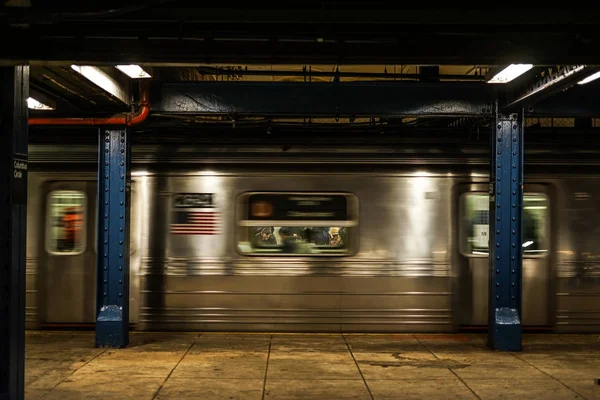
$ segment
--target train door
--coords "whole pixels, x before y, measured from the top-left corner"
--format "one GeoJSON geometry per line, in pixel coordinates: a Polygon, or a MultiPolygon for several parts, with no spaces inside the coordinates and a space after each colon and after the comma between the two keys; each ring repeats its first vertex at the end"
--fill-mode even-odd
{"type": "MultiPolygon", "coordinates": [[[[456,222],[458,227],[457,264],[458,271],[457,296],[458,313],[456,317],[458,325],[473,327],[488,324],[489,246],[488,224],[489,208],[488,184],[470,184],[459,187],[456,194],[458,210],[456,222]]],[[[550,212],[549,187],[542,185],[525,185],[523,212],[523,265],[522,320],[523,326],[536,327],[549,327],[552,323],[552,314],[550,309],[552,305],[551,290],[553,277],[550,260],[550,212]]]]}
{"type": "Polygon", "coordinates": [[[47,184],[43,193],[45,197],[45,232],[43,240],[44,258],[42,265],[43,283],[42,324],[72,324],[93,323],[95,319],[96,268],[95,241],[95,211],[96,185],[95,181],[61,181],[47,184]]]}

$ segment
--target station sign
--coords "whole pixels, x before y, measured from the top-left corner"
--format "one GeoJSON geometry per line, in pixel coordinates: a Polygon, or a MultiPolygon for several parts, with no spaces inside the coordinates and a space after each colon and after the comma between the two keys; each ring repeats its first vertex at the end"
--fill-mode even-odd
{"type": "Polygon", "coordinates": [[[12,162],[13,171],[12,176],[12,200],[14,204],[27,204],[27,189],[28,181],[27,177],[28,165],[28,159],[27,154],[13,153],[12,162]]]}
{"type": "Polygon", "coordinates": [[[348,219],[347,206],[347,199],[345,195],[335,194],[314,194],[292,193],[257,193],[249,196],[248,201],[248,219],[270,221],[270,220],[315,221],[321,220],[326,221],[345,221],[348,219]]]}

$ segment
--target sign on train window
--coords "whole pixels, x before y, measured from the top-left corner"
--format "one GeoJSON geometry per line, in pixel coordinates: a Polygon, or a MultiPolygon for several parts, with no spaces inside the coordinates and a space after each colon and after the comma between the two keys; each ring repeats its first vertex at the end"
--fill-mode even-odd
{"type": "Polygon", "coordinates": [[[85,193],[79,191],[65,190],[51,192],[48,196],[46,228],[46,248],[49,253],[60,255],[72,255],[82,253],[85,249],[86,207],[86,197],[85,193]]]}
{"type": "MultiPolygon", "coordinates": [[[[461,224],[460,235],[461,252],[466,255],[489,255],[489,195],[485,193],[467,193],[462,196],[460,207],[461,224]]],[[[523,201],[523,241],[522,245],[524,256],[544,255],[548,250],[548,198],[540,194],[525,194],[523,201]]]]}
{"type": "Polygon", "coordinates": [[[354,231],[358,224],[358,199],[353,194],[344,193],[283,192],[256,192],[243,194],[238,200],[238,248],[242,253],[252,255],[328,255],[337,256],[350,254],[354,246],[355,236],[354,231]]]}

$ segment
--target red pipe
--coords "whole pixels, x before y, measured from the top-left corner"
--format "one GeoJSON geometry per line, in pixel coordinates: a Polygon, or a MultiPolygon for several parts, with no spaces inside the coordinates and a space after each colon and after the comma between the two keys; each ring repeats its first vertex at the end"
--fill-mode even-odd
{"type": "Polygon", "coordinates": [[[140,85],[140,97],[139,110],[135,113],[131,113],[102,118],[84,117],[86,118],[29,118],[29,125],[83,125],[87,126],[108,125],[123,125],[130,126],[137,125],[145,121],[150,112],[149,90],[147,85],[140,85]]]}

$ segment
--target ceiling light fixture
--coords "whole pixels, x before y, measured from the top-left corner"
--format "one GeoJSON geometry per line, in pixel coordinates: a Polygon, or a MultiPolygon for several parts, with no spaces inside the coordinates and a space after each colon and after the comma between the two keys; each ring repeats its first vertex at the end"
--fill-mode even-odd
{"type": "Polygon", "coordinates": [[[30,96],[27,100],[27,104],[29,109],[38,110],[46,110],[44,111],[50,110],[54,110],[54,107],[52,107],[41,102],[31,97],[30,96]]]}
{"type": "Polygon", "coordinates": [[[600,71],[599,71],[595,73],[578,82],[579,86],[580,85],[586,84],[599,78],[600,78],[600,71]]]}
{"type": "Polygon", "coordinates": [[[151,75],[143,69],[138,65],[118,65],[115,67],[127,75],[131,78],[135,79],[146,78],[151,78],[151,75]]]}
{"type": "Polygon", "coordinates": [[[127,105],[128,101],[127,91],[121,87],[117,81],[108,74],[99,68],[94,66],[86,66],[72,65],[71,68],[89,80],[96,85],[120,100],[127,105]]]}
{"type": "Polygon", "coordinates": [[[488,80],[488,83],[507,83],[511,81],[533,68],[533,64],[511,64],[494,74],[492,78],[488,80]]]}

